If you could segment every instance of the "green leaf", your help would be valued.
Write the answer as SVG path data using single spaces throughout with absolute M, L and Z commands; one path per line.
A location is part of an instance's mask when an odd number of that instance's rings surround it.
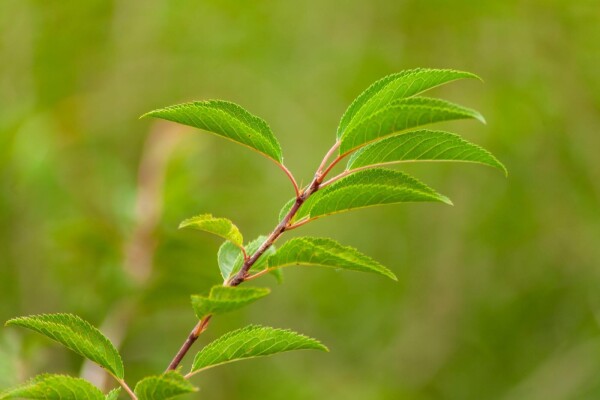
M 396 276 L 391 271 L 374 260 L 351 247 L 342 245 L 331 239 L 327 238 L 297 237 L 290 240 L 283 245 L 271 256 L 267 260 L 269 269 L 281 268 L 292 265 L 311 265 L 375 273 L 397 280 Z
M 243 255 L 240 249 L 235 245 L 232 242 L 226 241 L 220 247 L 218 251 L 217 258 L 220 271 L 222 276 L 225 281 L 231 276 L 233 269 L 236 264 L 236 261 L 240 256 L 243 260 Z
M 268 295 L 271 291 L 267 288 L 247 287 L 237 287 L 216 286 L 212 287 L 208 296 L 192 295 L 192 305 L 197 316 L 200 320 L 207 315 L 212 314 L 220 314 L 236 310 L 252 303 Z
M 167 120 L 198 128 L 219 135 L 257 151 L 279 163 L 283 160 L 280 144 L 265 121 L 233 103 L 219 100 L 208 100 L 181 104 L 155 110 L 143 115 L 142 117 L 150 116 Z
M 274 277 L 278 284 L 282 284 L 284 280 L 284 276 L 282 270 L 280 269 L 274 269 L 269 271 L 269 273 Z
M 440 131 L 421 130 L 393 136 L 377 141 L 362 148 L 352 155 L 347 164 L 347 169 L 359 168 L 375 164 L 384 164 L 415 161 L 455 161 L 479 163 L 494 167 L 506 172 L 506 168 L 490 153 L 479 146 L 465 140 L 459 136 L 451 133 Z
M 483 117 L 477 111 L 442 100 L 423 97 L 413 97 L 395 101 L 383 107 L 366 117 L 352 123 L 341 138 L 340 153 L 344 154 L 371 142 L 384 137 L 421 126 L 438 122 L 461 119 L 476 119 L 484 123 Z
M 240 247 L 243 245 L 243 237 L 237 226 L 232 223 L 229 219 L 223 218 L 216 218 L 209 214 L 204 214 L 184 220 L 179 226 L 180 229 L 188 227 L 214 234 L 228 240 L 236 245 Z
M 316 340 L 289 330 L 252 325 L 247 327 L 228 333 L 204 347 L 195 357 L 192 368 L 190 373 L 195 373 L 208 368 L 227 363 L 244 359 L 270 355 L 293 350 L 310 349 L 329 351 L 326 347 Z
M 244 259 L 241 250 L 229 242 L 225 242 L 218 251 L 218 261 L 222 276 L 226 280 L 236 274 L 242 267 L 244 263 Z M 248 243 L 245 247 L 246 251 L 249 256 L 255 253 L 268 237 L 262 235 Z M 256 262 L 252 267 L 251 270 L 261 270 L 265 268 L 266 262 L 266 258 L 275 251 L 275 247 L 271 246 Z
M 301 206 L 293 220 L 297 221 L 306 218 L 312 219 L 323 216 L 361 208 L 379 205 L 408 202 L 443 202 L 447 204 L 452 204 L 448 198 L 438 193 L 423 183 L 405 173 L 383 168 L 374 168 L 355 172 L 324 188 L 315 193 Z
M 166 400 L 181 395 L 197 391 L 197 389 L 177 371 L 169 371 L 162 375 L 147 377 L 138 382 L 135 387 L 134 392 L 139 400 Z
M 276 251 L 276 247 L 273 245 L 263 253 L 263 254 L 254 264 L 250 269 L 250 271 L 260 271 L 266 268 L 267 263 L 266 262 L 268 257 Z M 259 248 L 267 239 L 267 236 L 261 235 L 256 239 L 249 243 L 246 247 L 248 254 L 254 254 Z M 236 266 L 236 273 L 241 268 L 243 263 L 238 258 Z
M 46 314 L 33 316 L 15 318 L 7 321 L 6 325 L 13 325 L 28 328 L 48 337 L 62 344 L 74 352 L 95 362 L 107 370 L 119 379 L 123 379 L 124 375 L 124 369 L 122 361 L 118 352 L 111 342 L 97 329 L 77 316 L 69 314 Z
M 281 221 L 282 221 L 295 203 L 297 199 L 294 197 L 295 198 L 291 198 L 281 209 L 278 217 L 280 222 Z
M 480 79 L 475 75 L 467 72 L 445 69 L 420 69 L 407 70 L 387 76 L 375 82 L 356 98 L 346 111 L 343 116 L 338 127 L 337 134 L 338 139 L 342 137 L 350 123 L 355 123 L 363 118 L 367 117 L 382 107 L 396 100 L 413 96 L 435 87 L 455 80 L 469 78 Z
M 105 400 L 117 400 L 121 392 L 122 387 L 117 387 L 109 392 L 105 397 Z
M 0 400 L 17 398 L 24 399 L 63 400 L 104 400 L 105 398 L 102 392 L 89 382 L 83 379 L 62 375 L 56 375 L 44 374 L 36 377 L 19 387 L 0 393 Z

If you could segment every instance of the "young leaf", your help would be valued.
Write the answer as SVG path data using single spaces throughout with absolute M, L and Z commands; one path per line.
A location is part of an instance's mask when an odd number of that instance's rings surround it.
M 440 85 L 456 80 L 461 79 L 472 78 L 479 79 L 476 75 L 466 72 L 444 69 L 420 69 L 407 70 L 387 76 L 375 82 L 356 98 L 346 111 L 343 116 L 338 127 L 337 134 L 338 139 L 342 137 L 350 123 L 354 123 L 363 118 L 368 116 L 377 110 L 395 100 L 410 97 Z
M 355 209 L 378 205 L 408 202 L 419 202 L 428 201 L 452 204 L 448 198 L 438 193 L 420 181 L 402 172 L 381 168 L 373 168 L 355 172 L 320 190 L 310 197 L 300 208 L 293 221 L 305 218 L 314 218 Z
M 311 265 L 376 273 L 397 280 L 396 276 L 391 271 L 374 260 L 351 247 L 342 245 L 331 239 L 327 238 L 297 237 L 290 240 L 280 247 L 274 254 L 269 257 L 267 261 L 269 269 L 273 269 L 280 268 L 292 265 Z
M 244 263 L 243 253 L 239 249 L 229 242 L 225 242 L 218 251 L 218 261 L 222 276 L 226 280 L 236 274 L 242 267 Z M 259 236 L 259 237 L 247 244 L 245 248 L 248 255 L 254 254 L 265 241 L 268 238 L 265 236 Z M 265 269 L 266 257 L 275 251 L 275 247 L 271 246 L 256 262 L 251 269 L 254 270 L 260 270 Z
M 105 400 L 117 400 L 121 392 L 122 387 L 117 387 L 109 392 L 105 397 Z
M 155 110 L 143 115 L 142 117 L 149 116 L 167 120 L 198 128 L 219 135 L 257 151 L 279 163 L 283 160 L 280 144 L 265 121 L 247 111 L 238 105 L 225 101 L 212 100 L 208 101 L 200 101 L 181 104 Z
M 236 263 L 236 261 L 240 256 L 243 260 L 243 255 L 240 249 L 230 241 L 225 241 L 220 247 L 218 251 L 217 258 L 220 271 L 222 276 L 224 280 L 227 280 L 232 274 L 233 269 Z
M 138 382 L 135 387 L 134 392 L 139 400 L 166 400 L 180 395 L 197 391 L 197 389 L 177 371 L 169 371 L 162 375 L 147 377 Z
M 326 347 L 316 340 L 288 330 L 253 325 L 228 333 L 204 347 L 196 356 L 190 373 L 196 373 L 208 368 L 235 361 L 294 350 L 309 349 L 328 351 Z
M 192 295 L 192 305 L 198 319 L 202 319 L 205 315 L 225 313 L 236 310 L 252 303 L 267 295 L 271 292 L 268 288 L 246 287 L 237 287 L 213 286 L 208 296 Z
M 179 229 L 188 227 L 214 234 L 228 240 L 239 247 L 243 246 L 243 237 L 237 226 L 232 223 L 229 219 L 223 218 L 216 218 L 209 214 L 203 214 L 185 220 L 179 225 Z
M 408 130 L 424 125 L 445 121 L 461 119 L 476 119 L 485 122 L 482 116 L 477 111 L 442 100 L 423 97 L 412 97 L 395 101 L 377 110 L 373 113 L 351 124 L 341 138 L 340 153 L 347 153 L 373 141 L 396 133 Z
M 497 168 L 506 173 L 506 168 L 488 151 L 474 144 L 463 139 L 459 135 L 441 131 L 421 130 L 388 137 L 365 146 L 352 155 L 347 164 L 347 169 L 359 168 L 375 164 L 385 164 L 415 161 L 457 161 L 479 163 Z
M 62 375 L 56 375 L 44 374 L 36 377 L 19 387 L 0 393 L 0 400 L 17 398 L 22 399 L 64 400 L 104 400 L 105 398 L 102 392 L 89 382 L 83 379 Z
M 62 344 L 74 352 L 95 362 L 104 368 L 119 379 L 123 379 L 124 375 L 124 369 L 122 361 L 118 352 L 111 342 L 97 329 L 87 322 L 76 316 L 69 314 L 47 314 L 32 316 L 15 318 L 7 321 L 6 325 L 13 325 L 28 328 L 48 337 Z

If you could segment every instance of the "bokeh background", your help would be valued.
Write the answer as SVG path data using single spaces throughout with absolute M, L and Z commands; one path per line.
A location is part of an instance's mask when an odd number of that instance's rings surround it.
M 220 242 L 206 234 L 176 230 L 181 219 L 206 211 L 233 219 L 248 238 L 269 232 L 292 189 L 283 174 L 268 160 L 222 139 L 170 124 L 137 118 L 154 108 L 194 99 L 220 98 L 236 102 L 268 121 L 283 145 L 286 164 L 305 184 L 333 140 L 337 123 L 346 106 L 370 83 L 387 74 L 414 67 L 447 67 L 475 72 L 486 80 L 457 82 L 431 93 L 481 110 L 489 125 L 468 122 L 446 125 L 495 153 L 509 167 L 509 178 L 489 168 L 471 165 L 417 164 L 408 170 L 454 200 L 455 206 L 411 204 L 364 210 L 332 217 L 304 227 L 297 233 L 327 236 L 357 247 L 396 271 L 399 284 L 376 276 L 307 268 L 287 269 L 283 286 L 266 277 L 259 284 L 275 286 L 272 295 L 251 308 L 218 318 L 199 342 L 203 344 L 229 330 L 252 322 L 291 328 L 323 340 L 333 351 L 329 354 L 302 352 L 218 367 L 193 379 L 202 391 L 193 397 L 211 399 L 600 399 L 600 3 L 596 0 L 558 1 L 327 0 L 285 1 L 84 0 L 77 2 L 1 0 L 0 13 L 0 319 L 42 312 L 73 312 L 93 322 L 120 344 L 130 382 L 163 370 L 195 322 L 187 300 L 220 280 L 215 256 Z M 35 334 L 12 328 L 0 328 L 0 389 L 44 371 L 81 374 L 103 385 L 103 376 L 76 356 Z

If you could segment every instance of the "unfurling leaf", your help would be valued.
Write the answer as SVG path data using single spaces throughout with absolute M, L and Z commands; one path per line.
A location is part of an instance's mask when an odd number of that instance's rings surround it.
M 282 154 L 280 145 L 266 122 L 260 118 L 250 113 L 238 105 L 230 102 L 215 100 L 208 100 L 181 104 L 151 111 L 141 117 L 150 116 L 167 120 L 202 129 L 239 143 L 259 152 L 279 163 L 282 163 Z
M 352 155 L 347 164 L 347 169 L 353 169 L 376 164 L 386 164 L 415 161 L 454 161 L 478 163 L 483 164 L 497 168 L 506 173 L 506 168 L 488 151 L 452 133 L 440 131 L 421 130 L 393 136 L 377 141 L 362 148 Z
M 312 219 L 331 214 L 338 213 L 350 210 L 378 205 L 408 202 L 441 202 L 452 204 L 448 198 L 438 193 L 420 181 L 402 172 L 383 168 L 374 168 L 355 172 L 321 189 L 311 196 L 300 208 L 294 219 L 296 221 L 306 218 Z
M 82 319 L 74 315 L 68 314 L 46 314 L 33 316 L 15 318 L 7 321 L 6 325 L 13 325 L 28 328 L 48 337 L 58 342 L 78 354 L 100 365 L 119 379 L 123 379 L 124 375 L 124 369 L 122 361 L 118 352 L 111 342 L 97 329 Z
M 17 398 L 22 399 L 64 400 L 105 400 L 105 397 L 101 391 L 89 382 L 83 379 L 62 375 L 43 374 L 36 377 L 19 387 L 2 392 L 0 392 L 0 400 Z
M 348 153 L 364 145 L 392 134 L 413 129 L 417 127 L 438 122 L 462 119 L 476 119 L 485 122 L 482 116 L 476 111 L 442 100 L 423 97 L 412 97 L 395 101 L 376 110 L 371 114 L 349 125 L 341 138 L 340 153 Z
M 229 219 L 223 218 L 216 218 L 209 214 L 204 214 L 184 220 L 179 226 L 179 228 L 192 228 L 214 234 L 228 240 L 236 245 L 240 247 L 243 246 L 243 237 L 237 226 L 232 223 Z
M 212 287 L 208 296 L 192 295 L 192 305 L 197 317 L 201 319 L 207 315 L 212 314 L 220 314 L 236 310 L 252 303 L 266 296 L 270 293 L 270 289 L 266 288 L 248 287 L 237 287 L 216 286 Z
M 351 123 L 355 124 L 359 121 L 373 113 L 393 101 L 413 96 L 435 87 L 455 80 L 472 78 L 479 79 L 477 76 L 471 73 L 446 69 L 420 69 L 407 70 L 387 76 L 375 82 L 356 98 L 346 111 L 343 116 L 338 127 L 337 134 L 338 140 L 346 133 L 346 129 Z
M 230 242 L 225 242 L 220 248 L 218 252 L 218 262 L 220 270 L 225 281 L 237 273 L 242 267 L 244 263 L 244 258 L 240 249 L 235 246 Z M 248 255 L 254 254 L 265 241 L 268 238 L 265 236 L 260 236 L 244 246 Z M 266 257 L 275 251 L 275 247 L 271 246 L 254 264 L 251 269 L 254 270 L 261 270 L 265 268 Z
M 374 260 L 351 247 L 342 245 L 331 239 L 327 238 L 298 237 L 290 240 L 280 247 L 267 261 L 269 269 L 275 269 L 293 265 L 311 265 L 376 273 L 397 280 L 396 276 L 388 269 Z
M 310 349 L 329 351 L 326 347 L 316 340 L 289 330 L 288 330 L 253 325 L 228 333 L 204 347 L 196 356 L 192 366 L 191 373 L 195 373 L 208 368 L 239 360 L 269 355 L 293 350 Z
M 197 389 L 177 371 L 169 371 L 162 375 L 147 377 L 138 382 L 135 387 L 134 392 L 139 400 L 167 400 L 180 395 L 197 391 Z

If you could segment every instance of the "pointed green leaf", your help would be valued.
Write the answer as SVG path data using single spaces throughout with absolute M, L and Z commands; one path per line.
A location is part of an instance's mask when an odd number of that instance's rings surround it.
M 409 202 L 441 202 L 452 204 L 448 198 L 438 193 L 423 183 L 403 172 L 381 168 L 373 168 L 355 172 L 324 188 L 313 194 L 300 208 L 294 219 L 295 222 L 307 217 L 311 219 L 354 209 L 386 204 Z
M 272 255 L 267 260 L 269 269 L 281 268 L 292 265 L 311 265 L 376 273 L 397 280 L 396 276 L 388 269 L 374 260 L 351 247 L 342 245 L 331 239 L 327 238 L 297 237 L 290 240 L 283 245 Z
M 346 169 L 353 169 L 376 164 L 383 164 L 416 161 L 455 161 L 479 163 L 491 166 L 506 172 L 506 168 L 490 153 L 479 146 L 465 140 L 456 134 L 440 131 L 421 130 L 393 136 L 374 142 L 360 149 L 350 157 Z
M 15 318 L 7 321 L 6 325 L 13 325 L 28 328 L 48 337 L 62 344 L 66 347 L 78 354 L 91 360 L 104 368 L 118 378 L 123 379 L 124 375 L 124 370 L 122 361 L 118 352 L 111 342 L 97 329 L 77 316 L 69 314 L 47 314 L 32 316 Z
M 420 69 L 407 70 L 387 76 L 375 82 L 356 98 L 346 111 L 343 116 L 338 127 L 337 134 L 338 139 L 342 137 L 350 123 L 355 123 L 363 118 L 367 117 L 379 109 L 395 100 L 410 97 L 430 89 L 455 80 L 461 79 L 472 78 L 479 79 L 476 75 L 466 72 L 444 69 Z
M 209 101 L 200 101 L 176 105 L 152 111 L 142 116 L 156 117 L 194 127 L 216 134 L 246 146 L 257 151 L 279 163 L 283 162 L 280 144 L 265 121 L 233 103 L 217 100 Z
M 195 373 L 208 368 L 227 363 L 244 359 L 274 354 L 293 350 L 310 349 L 328 351 L 326 347 L 316 340 L 289 330 L 252 325 L 247 327 L 228 333 L 204 347 L 195 357 L 192 368 L 190 373 Z
M 184 220 L 179 226 L 180 229 L 188 227 L 214 234 L 232 242 L 236 245 L 241 247 L 243 244 L 243 238 L 237 226 L 232 223 L 229 219 L 223 218 L 216 218 L 209 214 L 204 214 Z
M 0 393 L 0 400 L 17 398 L 22 399 L 64 400 L 104 400 L 105 398 L 102 392 L 89 382 L 83 379 L 62 375 L 56 375 L 44 374 L 36 377 L 19 387 Z
M 212 314 L 220 314 L 236 310 L 252 303 L 268 295 L 271 291 L 267 288 L 247 287 L 237 287 L 216 286 L 212 287 L 208 296 L 192 295 L 192 305 L 197 316 L 200 320 L 207 315 Z
M 477 111 L 442 100 L 423 97 L 412 97 L 392 102 L 370 115 L 349 126 L 341 139 L 340 153 L 347 153 L 364 145 L 384 137 L 421 126 L 438 122 L 461 119 L 476 119 L 484 123 L 483 117 Z
M 122 387 L 117 387 L 109 392 L 105 397 L 105 400 L 117 400 L 121 392 Z
M 135 387 L 134 392 L 139 400 L 166 400 L 181 395 L 197 391 L 197 389 L 177 371 L 169 371 L 162 375 L 147 377 L 138 382 Z

